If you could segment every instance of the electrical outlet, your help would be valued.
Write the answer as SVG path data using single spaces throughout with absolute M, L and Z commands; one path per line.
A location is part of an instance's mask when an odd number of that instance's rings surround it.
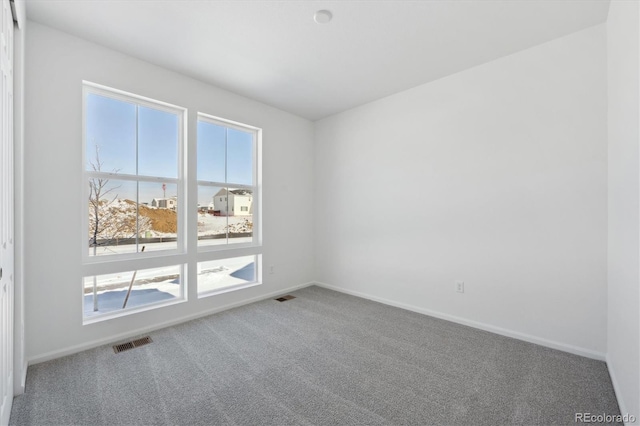
M 462 281 L 455 281 L 455 291 L 460 293 L 464 293 L 464 282 Z
M 269 274 L 273 274 L 275 273 L 274 266 L 275 265 L 270 265 L 269 268 Z

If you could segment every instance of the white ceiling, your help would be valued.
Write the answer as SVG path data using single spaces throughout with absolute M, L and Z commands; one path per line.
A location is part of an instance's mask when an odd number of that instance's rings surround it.
M 319 119 L 365 103 L 442 77 L 603 22 L 607 19 L 609 0 L 523 0 L 321 1 L 299 0 L 280 1 L 258 0 L 249 1 L 183 0 L 27 0 L 27 18 L 128 54 L 313 120 Z M 335 16 L 329 24 L 320 25 L 313 21 L 314 11 L 327 8 Z

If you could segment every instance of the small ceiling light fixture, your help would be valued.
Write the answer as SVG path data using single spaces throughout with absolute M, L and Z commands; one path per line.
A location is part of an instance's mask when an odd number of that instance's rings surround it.
M 317 23 L 321 24 L 325 24 L 330 22 L 332 18 L 332 14 L 330 11 L 326 10 L 319 10 L 315 12 L 314 17 L 314 21 Z

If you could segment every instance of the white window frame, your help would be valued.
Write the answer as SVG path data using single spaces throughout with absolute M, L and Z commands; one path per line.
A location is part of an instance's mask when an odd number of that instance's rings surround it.
M 253 134 L 253 180 L 252 185 L 248 185 L 222 182 L 198 180 L 196 171 L 195 190 L 196 194 L 199 186 L 208 186 L 221 188 L 248 189 L 252 190 L 252 205 L 253 209 L 252 218 L 253 223 L 252 234 L 252 241 L 247 243 L 237 243 L 199 246 L 197 236 L 195 236 L 197 248 L 197 263 L 201 262 L 252 255 L 256 255 L 255 276 L 255 281 L 206 292 L 197 291 L 198 299 L 262 284 L 262 172 L 261 168 L 262 160 L 262 129 L 256 127 L 204 113 L 198 111 L 197 122 L 204 122 Z M 197 147 L 197 134 L 195 143 Z
M 81 240 L 82 277 L 101 275 L 120 272 L 156 268 L 164 266 L 180 265 L 180 297 L 170 300 L 87 317 L 82 313 L 83 324 L 88 324 L 143 311 L 187 301 L 186 266 L 189 262 L 187 251 L 187 238 L 186 233 L 188 216 L 186 195 L 187 191 L 187 172 L 185 151 L 187 140 L 187 109 L 182 107 L 159 101 L 83 80 L 82 85 L 83 108 L 82 127 L 82 172 L 81 176 L 82 192 L 82 201 L 89 200 L 89 178 L 100 177 L 117 180 L 122 179 L 133 182 L 171 183 L 177 185 L 177 208 L 178 214 L 177 247 L 173 249 L 99 256 L 90 256 L 88 244 L 89 238 L 89 210 L 88 202 L 82 202 L 82 227 Z M 178 177 L 174 179 L 118 173 L 88 171 L 86 165 L 87 157 L 86 122 L 87 116 L 86 103 L 88 94 L 94 94 L 121 101 L 172 113 L 178 115 Z
M 234 291 L 262 284 L 262 162 L 262 129 L 241 123 L 203 113 L 197 113 L 197 120 L 253 134 L 253 181 L 251 185 L 197 180 L 197 171 L 191 175 L 187 169 L 187 151 L 190 156 L 197 154 L 197 135 L 190 142 L 187 137 L 188 112 L 185 108 L 83 80 L 82 161 L 81 179 L 83 200 L 89 200 L 89 182 L 90 177 L 102 177 L 115 180 L 120 179 L 133 182 L 171 183 L 177 185 L 178 234 L 176 249 L 97 256 L 89 255 L 89 210 L 88 202 L 83 203 L 82 216 L 81 250 L 82 290 L 84 286 L 84 277 L 178 265 L 180 266 L 180 297 L 167 301 L 163 301 L 85 317 L 84 312 L 84 293 L 80 292 L 82 303 L 82 323 L 86 325 L 170 305 L 187 302 L 189 292 L 197 295 L 197 299 Z M 179 115 L 178 177 L 173 179 L 118 173 L 88 171 L 86 165 L 86 99 L 90 93 Z M 199 246 L 197 234 L 197 209 L 189 206 L 186 194 L 197 194 L 199 185 L 239 189 L 250 189 L 252 193 L 252 241 L 247 243 L 229 243 L 222 245 Z M 237 284 L 213 291 L 198 292 L 196 275 L 188 283 L 188 271 L 194 271 L 199 262 L 234 258 L 244 256 L 255 256 L 255 281 Z

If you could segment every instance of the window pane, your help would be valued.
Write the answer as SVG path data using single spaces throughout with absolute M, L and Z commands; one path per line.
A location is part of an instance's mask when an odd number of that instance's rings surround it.
M 116 172 L 130 174 L 136 174 L 136 106 L 130 103 L 117 100 L 94 94 L 88 94 L 86 100 L 86 116 L 85 120 L 86 142 L 86 170 L 95 170 L 105 172 Z
M 227 136 L 228 140 L 227 145 L 227 183 L 231 183 L 249 185 L 253 185 L 253 134 L 233 129 L 227 129 Z
M 181 298 L 182 290 L 179 265 L 165 267 L 94 276 L 84 277 L 83 289 L 84 299 L 84 318 L 105 313 L 122 311 L 131 281 L 135 277 L 129 297 L 126 304 L 127 309 L 170 300 Z
M 144 247 L 145 251 L 170 250 L 177 248 L 178 225 L 178 203 L 177 184 L 171 183 L 139 182 L 139 192 L 140 206 L 139 208 L 140 250 Z
M 198 185 L 198 244 L 201 246 L 227 244 L 227 223 L 228 219 L 227 215 L 228 199 L 226 188 L 212 186 Z
M 256 256 L 245 256 L 226 259 L 201 262 L 198 263 L 198 294 L 207 293 L 249 283 L 256 282 Z
M 90 195 L 88 201 L 89 207 L 88 212 L 89 218 L 88 243 L 90 256 L 137 252 L 138 211 L 137 213 L 137 182 L 113 179 L 89 178 Z
M 225 182 L 226 134 L 226 128 L 206 122 L 198 121 L 197 146 L 197 179 L 200 180 L 214 182 Z
M 198 246 L 220 245 L 231 243 L 251 243 L 253 232 L 253 195 L 250 189 L 230 189 L 204 185 L 198 185 Z
M 177 249 L 178 214 L 177 209 L 177 185 L 108 179 L 89 178 L 90 191 L 89 204 L 89 252 L 90 256 L 141 252 L 144 246 L 145 251 Z
M 178 115 L 151 108 L 140 106 L 138 114 L 138 174 L 142 175 L 173 178 L 178 178 L 178 144 L 179 138 Z

